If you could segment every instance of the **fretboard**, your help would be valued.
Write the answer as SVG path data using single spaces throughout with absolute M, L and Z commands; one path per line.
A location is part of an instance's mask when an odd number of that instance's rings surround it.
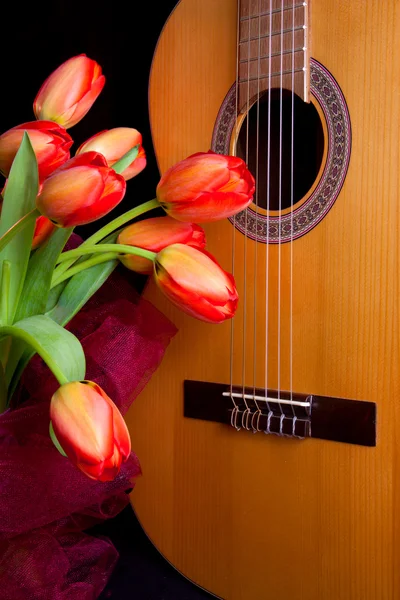
M 303 2 L 296 0 L 240 0 L 239 21 L 238 73 L 239 77 L 239 108 L 243 109 L 252 104 L 259 94 L 271 88 L 284 88 L 294 92 L 305 101 L 309 102 L 309 78 L 310 34 L 309 30 L 310 0 Z

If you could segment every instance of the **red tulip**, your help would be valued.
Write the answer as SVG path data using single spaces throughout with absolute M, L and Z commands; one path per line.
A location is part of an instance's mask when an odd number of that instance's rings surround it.
M 205 222 L 219 220 L 233 215 L 245 209 L 251 202 L 255 187 L 255 181 L 243 160 L 237 157 L 219 154 L 209 151 L 194 154 L 174 165 L 166 171 L 159 181 L 156 192 L 157 198 L 167 214 L 181 221 Z
M 157 254 L 154 265 L 154 272 L 157 285 L 168 298 L 184 312 L 203 321 L 214 323 L 219 323 L 234 316 L 238 301 L 238 295 L 233 276 L 222 269 L 218 264 L 213 256 L 206 251 L 182 244 L 173 244 L 163 249 Z
M 94 152 L 87 152 L 71 159 L 44 181 L 41 191 L 36 200 L 37 210 L 55 224 L 62 227 L 71 227 L 86 224 L 94 221 L 109 213 L 123 199 L 126 189 L 126 183 L 123 177 L 107 166 L 106 160 L 101 154 Z
M 179 243 L 199 248 L 204 248 L 205 244 L 205 232 L 198 224 L 180 222 L 168 216 L 162 216 L 138 221 L 126 227 L 119 235 L 118 240 L 118 244 L 131 245 L 155 252 L 158 252 L 169 245 Z M 125 255 L 120 257 L 120 261 L 129 269 L 144 274 L 150 274 L 153 270 L 153 261 L 145 258 L 133 255 Z
M 35 228 L 32 243 L 32 250 L 35 249 L 41 245 L 48 239 L 55 228 L 55 225 L 47 218 L 43 216 L 39 216 L 36 220 Z
M 127 460 L 131 451 L 131 445 L 129 433 L 123 417 L 116 406 L 103 390 L 96 383 L 88 381 L 66 383 L 59 388 L 52 397 L 50 407 L 50 418 L 56 439 L 64 452 L 73 463 L 90 478 L 102 481 L 112 481 L 119 472 L 122 462 Z
M 33 108 L 36 118 L 54 121 L 68 129 L 79 122 L 87 113 L 104 87 L 105 79 L 100 66 L 97 62 L 89 58 L 84 53 L 71 58 L 59 66 L 43 83 L 34 101 Z
M 142 145 L 142 135 L 135 129 L 122 127 L 111 129 L 100 132 L 90 138 L 79 147 L 75 154 L 90 151 L 95 151 L 101 153 L 106 158 L 108 166 L 112 166 L 130 150 L 139 144 L 138 155 L 132 162 L 122 173 L 125 180 L 131 179 L 143 170 L 146 165 L 146 155 Z
M 72 139 L 65 129 L 52 121 L 32 121 L 17 126 L 7 131 L 0 136 L 0 171 L 7 177 L 9 173 L 12 163 L 21 143 L 25 130 L 28 134 L 37 159 L 39 172 L 39 179 L 42 180 L 47 177 L 56 169 L 64 163 L 70 158 L 70 154 L 69 150 L 73 143 Z

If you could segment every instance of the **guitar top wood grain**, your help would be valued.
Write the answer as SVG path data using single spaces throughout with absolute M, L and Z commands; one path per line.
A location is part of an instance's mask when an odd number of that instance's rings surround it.
M 230 383 L 231 323 L 210 326 L 175 310 L 150 281 L 144 294 L 178 326 L 179 331 L 168 348 L 163 362 L 126 416 L 133 447 L 144 470 L 131 495 L 132 506 L 149 537 L 164 556 L 188 578 L 224 600 L 400 600 L 400 517 L 399 248 L 400 14 L 400 1 L 312 0 L 312 56 L 330 71 L 345 96 L 351 121 L 351 159 L 342 190 L 331 209 L 316 227 L 290 244 L 258 244 L 236 231 L 228 220 L 206 225 L 207 247 L 225 269 L 234 272 L 241 300 L 234 322 L 234 384 L 265 386 L 265 346 L 268 341 L 268 377 L 271 387 L 293 388 L 299 392 L 377 402 L 377 447 L 370 448 L 315 439 L 302 441 L 240 431 L 223 424 L 183 418 L 183 383 L 184 379 Z M 153 140 L 160 171 L 194 152 L 209 150 L 218 110 L 236 78 L 237 4 L 235 0 L 180 0 L 165 26 L 156 50 L 150 76 L 149 103 Z M 233 238 L 236 258 L 232 266 Z

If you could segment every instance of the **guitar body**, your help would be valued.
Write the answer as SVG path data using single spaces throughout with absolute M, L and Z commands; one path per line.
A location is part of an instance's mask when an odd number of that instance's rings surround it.
M 167 350 L 161 365 L 126 416 L 134 447 L 144 471 L 130 496 L 133 509 L 150 540 L 178 571 L 209 592 L 226 600 L 396 600 L 400 598 L 400 496 L 399 261 L 400 1 L 313 0 L 311 16 L 311 54 L 316 69 L 325 68 L 342 93 L 349 118 L 347 136 L 349 159 L 335 199 L 327 212 L 303 234 L 288 243 L 259 243 L 234 230 L 230 220 L 206 224 L 207 247 L 226 271 L 234 272 L 240 299 L 232 340 L 232 322 L 215 325 L 203 323 L 180 312 L 149 282 L 143 294 L 177 325 L 178 331 Z M 236 78 L 237 0 L 180 0 L 165 25 L 156 48 L 150 77 L 149 104 L 153 141 L 160 172 L 192 153 L 210 149 L 222 105 Z M 376 403 L 377 415 L 376 446 L 368 446 L 318 439 L 299 439 L 236 429 L 227 424 L 183 417 L 183 380 L 231 383 L 232 371 L 235 385 L 264 387 L 266 369 L 269 388 Z M 330 158 L 329 119 L 313 95 L 325 141 L 318 175 L 307 196 L 313 193 Z

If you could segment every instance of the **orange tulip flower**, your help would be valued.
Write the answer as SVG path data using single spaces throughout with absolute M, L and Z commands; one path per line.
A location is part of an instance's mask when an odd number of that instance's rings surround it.
M 57 124 L 51 121 L 32 121 L 17 126 L 7 131 L 0 136 L 0 170 L 3 175 L 8 176 L 13 161 L 21 143 L 25 131 L 28 133 L 37 160 L 39 173 L 39 179 L 42 180 L 47 177 L 56 169 L 64 163 L 70 158 L 70 154 L 69 150 L 74 141 L 64 128 Z
M 199 248 L 204 248 L 205 244 L 205 232 L 198 224 L 180 222 L 168 216 L 162 216 L 138 221 L 126 227 L 118 236 L 118 244 L 121 244 L 134 246 L 155 252 L 158 252 L 167 246 L 172 244 L 179 243 Z M 153 270 L 153 262 L 145 258 L 133 255 L 125 255 L 120 257 L 120 261 L 129 269 L 142 274 L 150 274 Z
M 234 316 L 238 302 L 238 295 L 233 276 L 222 269 L 211 254 L 206 251 L 183 244 L 173 244 L 163 249 L 157 254 L 154 265 L 154 274 L 156 283 L 162 292 L 179 308 L 186 313 L 203 321 L 214 323 L 219 323 Z
M 79 122 L 87 113 L 101 92 L 106 82 L 100 66 L 97 62 L 83 54 L 71 58 L 59 66 L 43 83 L 34 101 L 33 108 L 36 118 L 54 121 L 68 129 Z
M 107 166 L 106 160 L 101 154 L 94 152 L 88 152 L 72 158 L 44 181 L 40 192 L 36 200 L 36 206 L 40 213 L 45 216 L 58 226 L 69 227 L 90 223 L 106 215 L 123 199 L 126 189 L 126 183 L 123 177 Z
M 131 445 L 129 433 L 123 417 L 116 406 L 103 390 L 96 383 L 88 381 L 66 383 L 59 388 L 51 398 L 50 411 L 51 424 L 56 443 L 73 463 L 90 478 L 100 481 L 112 481 L 119 472 L 122 462 L 127 460 L 131 451 Z
M 168 214 L 180 221 L 199 222 L 205 222 L 219 220 L 233 215 L 243 210 L 251 203 L 255 188 L 254 178 L 246 166 L 245 162 L 237 157 L 218 154 L 211 151 L 196 153 L 169 168 L 161 178 L 157 186 L 156 195 L 161 205 Z
M 106 158 L 108 166 L 111 167 L 131 149 L 138 145 L 139 147 L 137 156 L 127 168 L 121 173 L 125 180 L 131 179 L 143 170 L 146 165 L 146 156 L 145 151 L 142 146 L 142 136 L 136 129 L 124 127 L 120 127 L 109 130 L 105 130 L 96 134 L 90 138 L 79 147 L 76 154 L 89 151 L 95 151 L 101 153 Z

